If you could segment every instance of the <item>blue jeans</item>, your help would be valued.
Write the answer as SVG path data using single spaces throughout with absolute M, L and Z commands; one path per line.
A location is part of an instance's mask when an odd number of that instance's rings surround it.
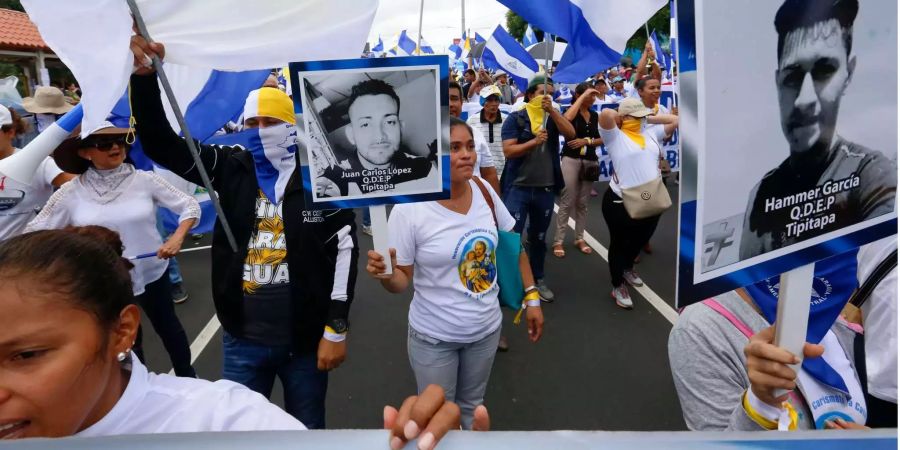
M 551 222 L 555 196 L 552 187 L 542 188 L 510 186 L 505 193 L 503 200 L 510 213 L 516 221 L 514 229 L 515 233 L 522 233 L 527 221 L 529 225 L 527 234 L 529 261 L 535 280 L 544 279 L 544 265 L 547 248 L 546 243 L 546 235 Z
M 169 262 L 167 272 L 170 282 L 174 285 L 182 283 L 183 279 L 181 274 L 179 265 L 176 258 L 174 257 L 168 260 Z M 160 210 L 157 208 L 157 220 L 156 225 L 158 231 L 164 242 L 169 237 L 169 233 L 165 230 Z
M 325 429 L 325 402 L 328 380 L 327 372 L 317 370 L 317 354 L 301 355 L 293 354 L 290 346 L 268 346 L 232 336 L 228 332 L 223 332 L 223 378 L 239 383 L 268 398 L 271 394 L 275 376 L 279 377 L 284 389 L 284 402 L 286 412 L 300 421 L 309 429 Z

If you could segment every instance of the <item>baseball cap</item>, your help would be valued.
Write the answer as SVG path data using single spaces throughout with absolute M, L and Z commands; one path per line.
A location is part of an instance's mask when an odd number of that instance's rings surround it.
M 619 76 L 617 76 L 612 80 L 612 83 L 623 82 L 626 80 L 623 77 Z
M 12 116 L 8 108 L 0 104 L 0 126 L 9 125 L 13 124 Z
M 480 102 L 483 106 L 489 97 L 493 95 L 498 97 L 498 99 L 502 97 L 502 93 L 498 87 L 494 85 L 489 85 L 481 89 L 479 93 L 480 97 Z
M 618 113 L 623 116 L 630 116 L 638 118 L 644 117 L 653 113 L 651 109 L 646 107 L 640 99 L 632 97 L 629 97 L 619 102 Z
M 550 86 L 553 86 L 553 79 L 549 78 L 542 74 L 540 74 L 535 76 L 530 80 L 528 84 L 527 89 L 531 89 L 531 88 L 545 83 L 545 79 Z

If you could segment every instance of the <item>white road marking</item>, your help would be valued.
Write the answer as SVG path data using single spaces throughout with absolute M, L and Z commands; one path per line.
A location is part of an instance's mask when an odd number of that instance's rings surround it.
M 643 286 L 634 289 L 644 298 L 665 318 L 671 323 L 674 324 L 678 317 L 678 313 L 666 302 L 651 289 L 645 281 Z M 608 250 L 585 229 L 584 236 L 584 240 L 602 259 L 608 263 Z M 569 228 L 575 229 L 575 223 L 574 219 L 570 217 L 568 221 Z M 558 213 L 558 205 L 554 204 L 554 212 Z

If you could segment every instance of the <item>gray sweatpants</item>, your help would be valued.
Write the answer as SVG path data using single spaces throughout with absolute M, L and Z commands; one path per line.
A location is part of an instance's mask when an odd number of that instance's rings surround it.
M 462 427 L 466 430 L 471 430 L 475 408 L 482 403 L 490 375 L 500 336 L 501 327 L 481 340 L 471 343 L 444 342 L 418 332 L 410 326 L 408 336 L 408 351 L 410 363 L 415 375 L 419 394 L 430 384 L 438 384 L 444 389 L 447 400 L 456 402 L 461 410 Z
M 554 241 L 554 245 L 563 243 L 565 236 L 570 215 L 574 215 L 575 223 L 575 240 L 582 240 L 587 218 L 587 205 L 593 182 L 580 180 L 581 160 L 564 155 L 561 160 L 561 168 L 565 186 L 561 194 L 557 217 L 557 226 Z

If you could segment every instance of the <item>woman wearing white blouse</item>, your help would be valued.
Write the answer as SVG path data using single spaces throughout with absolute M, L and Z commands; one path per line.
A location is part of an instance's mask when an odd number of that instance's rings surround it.
M 485 186 L 496 208 L 496 225 L 488 201 L 472 177 L 475 163 L 475 146 L 471 128 L 461 120 L 450 117 L 450 154 L 451 196 L 449 200 L 396 205 L 390 215 L 392 274 L 386 277 L 384 257 L 370 250 L 367 271 L 380 280 L 384 288 L 393 293 L 403 293 L 412 281 L 414 293 L 409 313 L 408 354 L 421 393 L 429 383 L 443 386 L 449 400 L 458 403 L 462 411 L 463 428 L 469 429 L 477 419 L 476 408 L 482 403 L 500 335 L 502 317 L 498 301 L 497 264 L 495 253 L 498 242 L 498 228 L 509 232 L 516 223 L 492 188 Z M 536 343 L 542 335 L 543 318 L 527 255 L 522 250 L 519 261 L 524 286 L 528 286 L 525 303 L 529 338 Z
M 171 283 L 166 275 L 167 259 L 177 254 L 187 234 L 200 216 L 200 206 L 194 198 L 180 191 L 152 172 L 139 171 L 125 161 L 128 145 L 126 141 L 131 131 L 106 124 L 83 139 L 78 137 L 79 128 L 54 151 L 53 156 L 58 166 L 66 172 L 80 174 L 77 178 L 53 194 L 39 215 L 28 224 L 26 231 L 65 227 L 71 225 L 101 225 L 121 233 L 126 256 L 134 261 L 134 268 L 131 273 L 133 293 L 159 335 L 171 359 L 176 375 L 194 377 L 188 339 L 171 303 Z M 156 207 L 165 207 L 179 215 L 179 226 L 167 241 L 163 243 L 156 227 Z
M 150 373 L 138 358 L 132 357 L 131 350 L 140 320 L 140 312 L 132 303 L 131 262 L 121 257 L 123 245 L 117 233 L 97 225 L 31 232 L 0 242 L 0 321 L 0 440 L 41 437 L 90 437 L 132 434 L 268 430 L 304 430 L 304 425 L 254 391 L 228 380 L 210 381 Z M 445 400 L 442 389 L 431 386 L 418 397 L 408 397 L 399 411 L 389 406 L 383 411 L 384 427 L 390 430 L 390 448 L 398 449 L 418 435 L 418 448 L 431 450 L 449 430 L 459 428 L 459 407 Z M 479 426 L 486 431 L 489 419 L 485 416 Z M 409 436 L 410 423 L 414 423 L 418 433 Z

